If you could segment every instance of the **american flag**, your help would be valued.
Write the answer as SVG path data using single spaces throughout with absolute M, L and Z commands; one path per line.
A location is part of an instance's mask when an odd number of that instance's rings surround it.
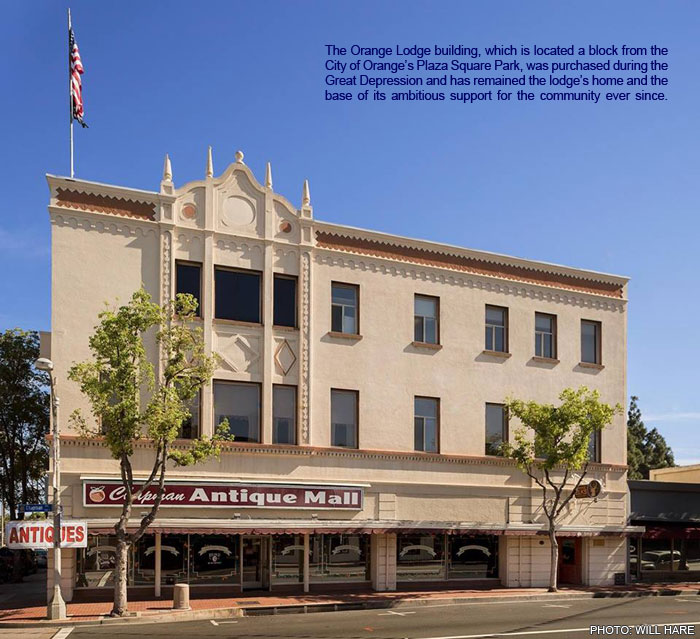
M 84 128 L 88 125 L 83 121 L 84 109 L 82 94 L 82 85 L 81 76 L 84 72 L 77 43 L 76 44 L 74 33 L 72 27 L 69 28 L 69 50 L 71 89 L 72 117 L 80 123 Z

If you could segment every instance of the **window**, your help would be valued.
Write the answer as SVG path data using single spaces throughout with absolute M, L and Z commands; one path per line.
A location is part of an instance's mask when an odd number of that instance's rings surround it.
M 439 298 L 420 295 L 415 295 L 414 302 L 414 341 L 424 343 L 437 344 L 439 339 L 438 326 L 438 320 Z
M 197 308 L 195 314 L 200 317 L 202 316 L 201 305 L 201 264 L 194 263 L 176 262 L 176 294 L 189 294 L 193 296 L 197 302 Z
M 273 385 L 273 443 L 280 444 L 296 444 L 296 387 L 281 385 Z
M 439 400 L 435 398 L 419 397 L 414 397 L 414 439 L 416 451 L 433 452 L 438 452 Z
M 296 328 L 297 324 L 297 277 L 274 274 L 274 292 L 273 321 L 274 325 Z
M 535 313 L 535 356 L 545 358 L 556 359 L 556 316 L 542 313 Z
M 445 549 L 446 536 L 442 534 L 414 534 L 398 533 L 396 547 L 397 554 L 396 561 L 396 581 L 417 581 L 444 580 L 446 576 Z
M 228 420 L 229 433 L 234 436 L 234 442 L 258 442 L 260 429 L 260 385 L 253 383 L 240 383 L 218 381 L 214 383 L 214 402 L 215 424 L 220 424 L 224 419 Z
M 601 323 L 596 321 L 582 320 L 581 325 L 581 362 L 596 364 L 601 364 Z
M 485 332 L 485 350 L 489 351 L 504 352 L 508 352 L 508 337 L 507 333 L 508 325 L 508 309 L 503 307 L 491 306 L 487 305 L 485 316 L 486 321 Z
M 354 391 L 331 389 L 331 445 L 336 446 L 352 448 L 358 448 L 358 393 Z
M 452 534 L 447 536 L 448 542 L 448 579 L 481 579 L 498 577 L 498 557 L 499 537 L 494 535 L 482 536 Z
M 200 433 L 200 408 L 201 400 L 200 393 L 199 390 L 195 396 L 188 405 L 188 408 L 190 412 L 190 417 L 183 421 L 178 433 L 178 438 L 185 439 L 196 439 Z
M 358 307 L 359 290 L 357 286 L 348 284 L 332 283 L 332 332 L 351 334 L 359 334 Z
M 601 462 L 601 432 L 597 430 L 591 434 L 589 441 L 588 450 L 589 460 L 595 462 Z
M 256 323 L 261 323 L 261 277 L 259 272 L 233 270 L 215 266 L 215 317 L 219 319 L 235 320 Z
M 500 455 L 500 445 L 508 439 L 507 422 L 507 412 L 505 406 L 501 404 L 486 403 L 486 438 L 485 453 L 488 455 Z

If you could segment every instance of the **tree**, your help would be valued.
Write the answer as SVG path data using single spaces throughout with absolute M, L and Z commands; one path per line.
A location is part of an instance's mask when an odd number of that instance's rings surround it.
M 31 503 L 41 500 L 44 490 L 44 479 L 48 465 L 48 449 L 45 438 L 48 431 L 49 415 L 48 374 L 35 368 L 34 363 L 39 356 L 39 333 L 12 329 L 0 334 L 0 498 L 8 507 L 10 519 L 18 519 L 17 507 L 19 503 Z
M 102 437 L 113 458 L 118 461 L 125 498 L 115 529 L 117 540 L 113 616 L 127 615 L 127 561 L 129 548 L 140 539 L 156 517 L 164 494 L 168 461 L 175 466 L 187 466 L 219 454 L 221 441 L 226 438 L 227 423 L 221 424 L 215 436 L 195 439 L 187 450 L 173 450 L 172 445 L 184 420 L 190 416 L 188 405 L 203 385 L 210 382 L 216 359 L 206 354 L 201 328 L 194 323 L 197 303 L 191 295 L 177 295 L 176 300 L 162 307 L 152 302 L 147 292 L 142 289 L 134 293 L 129 303 L 114 310 L 107 309 L 99 314 L 99 323 L 89 341 L 93 359 L 72 365 L 68 378 L 77 382 L 89 401 L 100 428 L 90 427 L 78 409 L 70 416 L 74 427 L 86 437 Z M 136 442 L 144 438 L 149 439 L 153 453 L 153 463 L 148 479 L 138 484 L 134 483 L 132 461 Z M 129 534 L 127 528 L 133 505 L 148 490 L 156 493 L 152 508 L 141 518 L 138 528 Z M 145 341 L 154 334 L 159 353 L 160 374 L 156 377 L 154 363 L 149 361 Z
M 613 407 L 600 401 L 598 392 L 581 387 L 577 390 L 567 388 L 560 393 L 560 406 L 509 398 L 506 402 L 509 415 L 518 418 L 522 425 L 514 434 L 514 442 L 505 442 L 502 446 L 502 454 L 515 460 L 517 466 L 531 478 L 542 491 L 542 508 L 547 519 L 551 553 L 549 592 L 557 592 L 558 547 L 557 530 L 560 516 L 575 494 L 587 473 L 589 462 L 589 443 L 592 437 L 612 421 L 614 415 L 623 412 L 619 404 Z
M 675 466 L 674 454 L 663 437 L 655 427 L 648 431 L 642 419 L 642 415 L 638 405 L 638 397 L 632 395 L 629 408 L 627 424 L 628 474 L 629 479 L 649 479 L 649 470 Z

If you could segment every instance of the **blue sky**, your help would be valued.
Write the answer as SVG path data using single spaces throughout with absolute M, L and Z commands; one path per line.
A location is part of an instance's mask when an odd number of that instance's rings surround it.
M 206 145 L 214 146 L 215 172 L 220 173 L 241 148 L 248 164 L 262 179 L 265 161 L 272 161 L 275 189 L 299 203 L 303 178 L 309 178 L 316 217 L 324 220 L 630 276 L 629 335 L 629 393 L 639 395 L 646 424 L 659 426 L 682 463 L 700 462 L 700 397 L 696 367 L 700 349 L 698 278 L 699 268 L 698 145 L 700 4 L 694 0 L 562 2 L 558 1 L 378 2 L 340 0 L 336 2 L 71 2 L 74 25 L 85 68 L 84 95 L 88 130 L 76 130 L 76 176 L 81 178 L 157 190 L 165 151 L 171 154 L 175 184 L 204 177 Z M 330 104 L 323 101 L 324 55 L 328 43 L 371 46 L 464 44 L 468 46 L 586 44 L 660 45 L 670 48 L 669 100 L 662 103 L 575 104 L 497 103 L 470 105 L 425 103 Z M 45 173 L 68 174 L 66 43 L 66 2 L 5 2 L 6 54 L 0 62 L 8 93 L 0 105 L 3 152 L 0 158 L 4 198 L 0 214 L 0 330 L 11 327 L 49 329 L 50 255 Z

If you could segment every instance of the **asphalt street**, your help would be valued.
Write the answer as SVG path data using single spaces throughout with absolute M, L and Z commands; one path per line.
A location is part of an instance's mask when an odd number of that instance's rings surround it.
M 58 637 L 56 631 L 40 634 L 36 631 L 0 631 L 0 637 L 27 637 L 65 639 L 116 639 L 169 638 L 314 639 L 477 639 L 489 637 L 541 637 L 558 639 L 590 637 L 667 637 L 700 636 L 700 596 L 678 596 L 674 597 L 583 599 L 556 600 L 550 603 L 539 601 L 525 601 L 514 603 L 476 603 L 411 607 L 395 609 L 251 617 L 225 620 L 206 620 L 172 623 L 147 623 L 92 626 L 76 626 L 68 635 L 65 628 Z M 632 626 L 628 632 L 591 632 L 591 626 L 616 626 Z M 651 632 L 633 628 L 643 624 L 657 625 Z

